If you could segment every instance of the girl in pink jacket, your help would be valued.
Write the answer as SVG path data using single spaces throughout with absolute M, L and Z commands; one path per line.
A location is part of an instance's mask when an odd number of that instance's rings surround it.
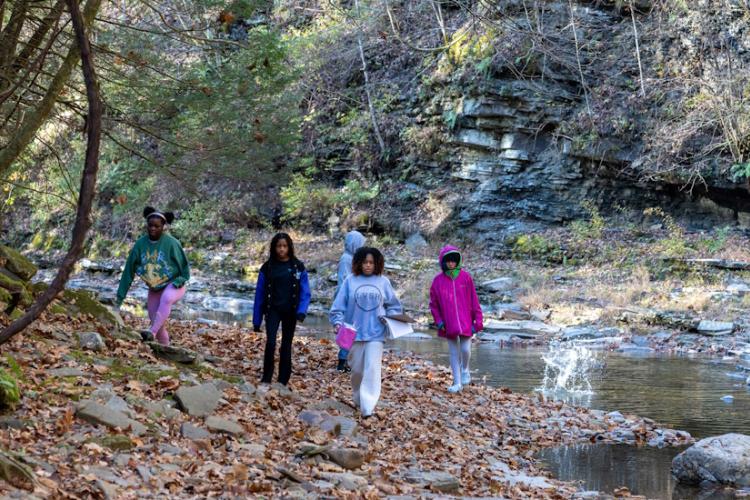
M 473 281 L 469 273 L 461 269 L 462 259 L 460 252 L 456 247 L 448 245 L 441 250 L 439 260 L 442 272 L 434 278 L 430 291 L 430 308 L 435 322 L 438 328 L 438 335 L 448 340 L 451 367 L 453 375 L 453 385 L 448 388 L 449 392 L 455 393 L 460 391 L 464 385 L 468 385 L 471 380 L 469 368 L 471 341 L 473 334 L 483 329 L 483 319 L 481 309 Z

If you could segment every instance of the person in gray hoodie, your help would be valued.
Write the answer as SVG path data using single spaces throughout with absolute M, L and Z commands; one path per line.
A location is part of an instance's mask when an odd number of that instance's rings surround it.
M 383 347 L 386 336 L 386 328 L 382 321 L 383 317 L 402 313 L 403 309 L 389 280 L 383 274 L 385 260 L 381 252 L 374 248 L 362 247 L 354 255 L 352 266 L 352 275 L 345 280 L 331 308 L 329 315 L 330 322 L 337 330 L 345 324 L 352 325 L 356 331 L 355 341 L 351 348 L 352 375 L 351 380 L 354 404 L 359 408 L 363 417 L 372 417 L 381 392 L 381 375 Z
M 337 285 L 334 300 L 347 277 L 352 274 L 352 263 L 353 257 L 357 250 L 364 246 L 366 237 L 357 231 L 351 231 L 346 234 L 344 244 L 345 250 L 339 261 L 337 273 Z M 347 362 L 349 351 L 342 348 L 339 348 L 337 370 L 343 372 L 349 372 L 350 368 Z

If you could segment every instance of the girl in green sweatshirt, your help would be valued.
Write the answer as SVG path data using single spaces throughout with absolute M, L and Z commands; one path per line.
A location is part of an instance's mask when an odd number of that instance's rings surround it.
M 165 226 L 174 220 L 174 214 L 170 212 L 159 212 L 151 207 L 145 207 L 143 214 L 147 222 L 147 234 L 138 239 L 129 254 L 118 288 L 116 303 L 119 308 L 124 300 L 136 274 L 142 278 L 149 288 L 147 306 L 151 326 L 149 331 L 142 333 L 143 341 L 155 339 L 163 345 L 169 345 L 169 336 L 165 326 L 173 305 L 184 296 L 186 289 L 185 285 L 190 277 L 189 263 L 179 241 L 170 235 L 164 233 Z

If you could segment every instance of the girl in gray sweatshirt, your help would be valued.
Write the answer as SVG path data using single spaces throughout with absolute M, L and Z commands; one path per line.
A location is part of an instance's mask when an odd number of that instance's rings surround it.
M 353 325 L 357 332 L 356 338 L 350 352 L 351 379 L 354 404 L 359 407 L 363 417 L 371 416 L 378 401 L 381 389 L 381 372 L 383 345 L 386 335 L 386 328 L 382 321 L 383 316 L 402 313 L 402 307 L 389 280 L 382 275 L 384 268 L 384 258 L 381 252 L 375 248 L 363 247 L 354 254 L 352 265 L 352 274 L 342 284 L 330 311 L 330 322 L 338 329 L 344 323 Z

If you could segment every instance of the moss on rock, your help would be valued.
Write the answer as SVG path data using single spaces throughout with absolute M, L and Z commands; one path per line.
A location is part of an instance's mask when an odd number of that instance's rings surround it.
M 101 321 L 119 328 L 123 327 L 122 319 L 103 304 L 96 300 L 90 292 L 82 290 L 74 290 L 66 289 L 63 293 L 63 302 L 69 315 L 77 315 L 88 314 Z
M 36 273 L 38 269 L 30 260 L 17 251 L 5 245 L 0 245 L 0 262 L 4 262 L 3 268 L 4 267 L 19 277 L 24 281 L 30 280 Z
M 0 287 L 14 294 L 19 293 L 25 290 L 25 285 L 22 279 L 10 271 L 9 270 L 0 268 Z

